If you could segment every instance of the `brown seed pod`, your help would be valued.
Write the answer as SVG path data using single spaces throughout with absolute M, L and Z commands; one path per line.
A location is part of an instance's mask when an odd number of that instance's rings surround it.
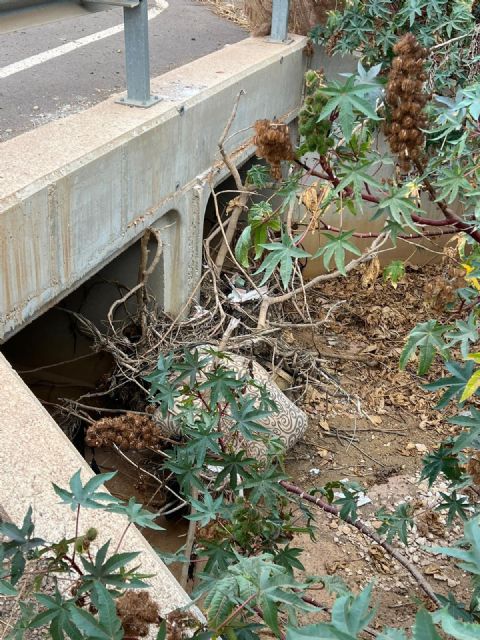
M 425 128 L 427 123 L 423 110 L 428 99 L 423 90 L 423 84 L 426 78 L 424 70 L 424 62 L 429 52 L 420 45 L 411 33 L 407 33 L 398 40 L 393 49 L 395 55 L 388 78 L 387 89 L 385 99 L 389 109 L 390 121 L 384 131 L 389 143 L 391 151 L 399 156 L 399 165 L 403 171 L 409 171 L 412 160 L 419 159 L 426 138 L 421 130 Z

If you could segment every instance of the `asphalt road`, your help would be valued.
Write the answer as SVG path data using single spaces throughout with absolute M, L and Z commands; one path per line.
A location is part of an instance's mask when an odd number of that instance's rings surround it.
M 123 30 L 103 38 L 101 32 L 123 23 L 122 10 L 116 7 L 108 11 L 96 13 L 0 35 L 0 142 L 47 122 L 82 110 L 125 88 Z M 192 0 L 168 0 L 169 6 L 149 22 L 151 76 L 155 76 L 242 39 L 248 35 L 243 29 L 214 14 L 207 4 L 201 4 Z M 82 39 L 79 48 L 63 53 L 70 43 Z M 53 50 L 61 55 L 46 60 Z

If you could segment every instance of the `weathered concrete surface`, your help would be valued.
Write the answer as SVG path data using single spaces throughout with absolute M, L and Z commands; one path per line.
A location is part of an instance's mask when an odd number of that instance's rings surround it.
M 244 91 L 232 129 L 239 133 L 230 141 L 228 148 L 239 164 L 252 154 L 250 127 L 256 119 L 285 116 L 287 120 L 295 118 L 300 103 L 306 59 L 304 54 L 305 38 L 295 36 L 290 44 L 273 44 L 261 39 L 246 39 L 153 80 L 152 89 L 165 100 L 148 110 L 125 108 L 110 99 L 86 111 L 50 124 L 0 144 L 0 339 L 8 337 L 56 302 L 107 263 L 139 237 L 143 230 L 169 213 L 169 222 L 164 232 L 164 305 L 166 310 L 175 313 L 183 306 L 200 272 L 203 216 L 210 189 L 226 175 L 219 162 L 218 141 L 239 92 Z
M 75 535 L 75 513 L 60 503 L 52 488 L 52 482 L 68 489 L 69 478 L 80 468 L 84 482 L 94 474 L 86 463 L 57 425 L 0 353 L 0 442 L 0 466 L 1 472 L 0 495 L 0 511 L 13 522 L 20 524 L 28 508 L 32 506 L 37 535 L 50 542 Z M 141 572 L 155 575 L 145 580 L 152 586 L 152 595 L 158 603 L 163 614 L 189 603 L 189 598 L 138 530 L 132 525 L 128 530 L 121 547 L 122 551 L 140 551 Z M 112 553 L 127 524 L 127 519 L 117 514 L 82 509 L 80 523 L 80 533 L 93 526 L 99 530 L 99 538 L 95 542 L 96 548 L 110 539 Z

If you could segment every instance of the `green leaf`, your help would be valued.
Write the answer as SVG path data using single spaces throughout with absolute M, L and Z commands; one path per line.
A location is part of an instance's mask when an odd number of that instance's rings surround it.
M 249 266 L 248 254 L 252 245 L 252 227 L 248 224 L 243 230 L 239 238 L 235 247 L 235 256 L 237 260 L 244 268 L 248 268 Z
M 477 369 L 472 375 L 469 379 L 466 384 L 463 392 L 460 398 L 460 402 L 464 402 L 473 396 L 477 392 L 480 387 L 480 369 Z
M 464 538 L 458 544 L 462 545 L 462 548 L 458 547 L 441 547 L 435 546 L 428 549 L 432 553 L 440 553 L 459 560 L 458 566 L 465 571 L 476 576 L 480 576 L 480 517 L 478 515 L 464 523 Z
M 414 232 L 418 233 L 418 229 L 411 219 L 412 211 L 419 215 L 421 213 L 414 200 L 409 198 L 409 190 L 407 186 L 397 191 L 392 190 L 388 196 L 382 200 L 378 206 L 377 211 L 373 218 L 377 218 L 383 212 L 387 212 L 392 220 L 401 227 L 410 227 Z
M 480 636 L 480 624 L 474 623 L 467 623 L 457 620 L 449 613 L 447 609 L 443 609 L 438 613 L 438 617 L 444 632 L 448 634 L 457 640 L 477 640 Z
M 190 498 L 190 503 L 195 510 L 196 511 L 185 518 L 194 521 L 198 521 L 203 528 L 211 521 L 216 519 L 222 510 L 223 500 L 223 494 L 214 500 L 210 493 L 205 492 L 202 501 Z
M 458 164 L 456 164 L 450 167 L 443 167 L 442 172 L 436 181 L 436 186 L 441 189 L 441 190 L 436 200 L 438 202 L 444 200 L 449 204 L 452 204 L 459 194 L 459 191 L 471 191 L 471 185 L 465 177 L 465 167 Z
M 17 591 L 15 587 L 10 583 L 4 579 L 0 579 L 0 595 L 8 597 L 15 596 L 16 596 L 18 592 Z
M 349 231 L 338 234 L 337 236 L 327 233 L 323 233 L 322 235 L 330 239 L 324 246 L 320 248 L 312 258 L 314 259 L 323 254 L 323 262 L 325 269 L 329 270 L 330 262 L 333 257 L 337 270 L 343 275 L 347 275 L 345 268 L 345 257 L 346 251 L 358 256 L 361 255 L 361 251 L 353 244 L 346 239 L 349 238 L 353 235 L 354 231 Z
M 426 609 L 422 608 L 416 613 L 415 623 L 413 630 L 413 640 L 442 640 L 435 629 L 431 616 Z
M 167 634 L 167 629 L 166 622 L 164 619 L 159 626 L 159 630 L 156 637 L 156 640 L 166 640 Z
M 376 512 L 376 518 L 382 522 L 381 526 L 376 531 L 381 535 L 386 534 L 386 539 L 388 543 L 392 543 L 396 535 L 404 544 L 408 544 L 407 527 L 413 527 L 412 510 L 411 505 L 404 503 L 400 503 L 395 509 L 394 513 L 389 512 L 383 508 Z
M 400 368 L 405 369 L 407 363 L 413 356 L 418 349 L 419 353 L 419 358 L 417 370 L 419 375 L 424 375 L 430 367 L 437 351 L 442 357 L 446 358 L 448 354 L 447 346 L 443 339 L 443 337 L 447 329 L 435 320 L 427 320 L 429 321 L 417 324 L 410 333 L 406 344 L 402 352 L 400 359 Z
M 104 585 L 100 583 L 96 583 L 93 589 L 92 600 L 98 611 L 98 618 L 102 630 L 106 632 L 108 638 L 115 640 L 121 640 L 124 634 L 121 621 L 117 615 L 116 604 L 113 598 Z
M 110 542 L 108 541 L 99 549 L 93 561 L 92 561 L 80 555 L 80 560 L 84 567 L 85 573 L 82 577 L 82 585 L 80 591 L 84 591 L 98 583 L 123 588 L 142 588 L 148 586 L 140 580 L 134 569 L 127 570 L 126 565 L 138 557 L 139 552 L 128 552 L 115 554 L 106 559 Z
M 261 245 L 266 251 L 270 252 L 255 273 L 257 275 L 263 272 L 263 277 L 260 283 L 260 286 L 266 283 L 272 275 L 276 268 L 280 267 L 280 273 L 283 287 L 287 290 L 293 271 L 293 261 L 296 259 L 310 257 L 310 253 L 298 247 L 295 243 L 300 241 L 300 236 L 293 239 L 287 234 L 283 234 L 281 242 L 275 242 Z
M 334 111 L 338 111 L 338 120 L 346 142 L 351 139 L 356 118 L 356 114 L 363 116 L 375 121 L 381 120 L 380 119 L 368 101 L 364 99 L 364 95 L 372 91 L 372 84 L 356 84 L 356 75 L 353 75 L 342 85 L 336 82 L 331 82 L 325 87 L 319 88 L 319 94 L 326 96 L 329 98 L 319 115 L 317 121 L 320 122 L 328 118 Z
M 99 474 L 90 479 L 85 485 L 82 485 L 80 474 L 80 469 L 70 478 L 70 492 L 53 484 L 54 491 L 60 498 L 63 503 L 69 505 L 73 511 L 79 507 L 95 509 L 103 509 L 106 505 L 101 503 L 107 501 L 111 503 L 119 502 L 121 501 L 115 498 L 110 494 L 103 492 L 98 492 L 97 489 L 106 482 L 110 480 L 116 475 L 116 471 L 107 473 Z
M 387 265 L 383 271 L 383 281 L 391 283 L 394 289 L 396 289 L 398 284 L 405 276 L 405 265 L 403 261 L 399 260 L 394 260 Z
M 158 530 L 164 530 L 164 528 L 158 525 L 154 521 L 158 515 L 143 509 L 141 504 L 137 503 L 134 497 L 130 497 L 128 503 L 108 505 L 106 510 L 110 512 L 117 513 L 127 516 L 129 522 L 140 527 Z
M 447 346 L 451 347 L 459 343 L 462 356 L 465 360 L 467 358 L 469 351 L 469 344 L 477 342 L 479 338 L 479 335 L 477 325 L 477 320 L 473 312 L 471 313 L 467 321 L 457 320 L 455 324 L 457 331 L 450 331 L 445 334 L 445 337 L 450 340 L 450 344 Z
M 468 520 L 469 512 L 471 508 L 467 498 L 462 495 L 457 495 L 456 489 L 450 495 L 445 493 L 440 492 L 440 494 L 444 500 L 444 502 L 439 504 L 435 509 L 437 511 L 448 509 L 447 520 L 447 526 L 451 526 L 455 517 L 459 517 L 464 522 Z
M 442 378 L 431 383 L 424 385 L 424 389 L 431 391 L 436 391 L 442 388 L 447 388 L 435 408 L 440 409 L 446 407 L 453 398 L 462 396 L 468 382 L 472 375 L 474 368 L 474 363 L 468 360 L 464 365 L 451 361 L 445 362 L 445 368 L 453 375 Z

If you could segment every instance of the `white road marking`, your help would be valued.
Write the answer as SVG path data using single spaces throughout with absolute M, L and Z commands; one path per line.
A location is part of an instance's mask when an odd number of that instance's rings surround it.
M 123 31 L 124 27 L 123 23 L 104 30 L 72 41 L 55 48 L 32 56 L 6 66 L 0 69 L 0 79 L 2 79 L 31 68 L 50 60 L 56 58 L 80 48 Z M 158 0 L 154 8 L 149 9 L 148 14 L 148 19 L 150 20 L 158 16 L 164 9 L 168 7 L 168 3 L 162 0 Z

